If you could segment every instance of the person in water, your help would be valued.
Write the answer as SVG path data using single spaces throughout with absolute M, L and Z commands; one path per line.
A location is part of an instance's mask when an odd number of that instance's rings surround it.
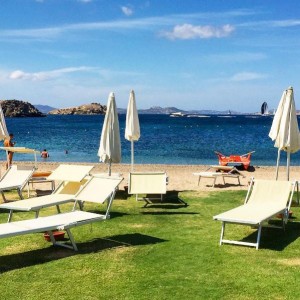
M 41 157 L 44 158 L 48 158 L 49 156 L 49 154 L 45 148 L 41 153 Z
M 13 133 L 10 133 L 9 136 L 4 139 L 4 147 L 14 147 L 15 143 L 13 140 L 14 136 Z M 12 151 L 7 151 L 7 156 L 6 169 L 7 169 L 12 165 L 13 153 Z

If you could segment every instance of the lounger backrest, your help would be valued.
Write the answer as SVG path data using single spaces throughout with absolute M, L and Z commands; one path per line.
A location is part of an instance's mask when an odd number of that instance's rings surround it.
M 131 194 L 166 194 L 166 183 L 167 177 L 165 172 L 133 172 L 129 174 L 129 182 L 128 193 Z
M 114 194 L 117 188 L 123 179 L 124 178 L 114 177 L 100 177 L 92 176 L 91 178 L 83 187 L 77 194 L 75 197 L 75 200 L 92 202 L 99 203 L 104 203 L 107 198 Z
M 75 195 L 80 189 L 87 181 L 87 179 L 85 179 L 80 182 L 67 182 L 63 183 L 60 187 L 55 193 L 58 194 L 66 194 Z
M 16 186 L 21 187 L 25 185 L 31 177 L 35 169 L 34 167 L 24 167 L 13 165 L 12 165 L 3 176 L 0 181 L 0 187 L 5 186 L 9 187 Z
M 293 183 L 288 181 L 265 180 L 255 180 L 254 183 L 252 192 L 249 199 L 247 203 L 252 203 L 250 204 L 256 203 L 260 204 L 264 203 L 265 204 L 267 203 L 271 205 L 281 205 L 284 207 L 286 206 L 289 200 L 290 192 L 292 191 L 292 187 Z
M 88 175 L 94 166 L 78 165 L 67 165 L 61 164 L 49 175 L 47 179 L 49 180 L 68 181 L 75 182 L 79 182 L 84 179 L 85 176 Z

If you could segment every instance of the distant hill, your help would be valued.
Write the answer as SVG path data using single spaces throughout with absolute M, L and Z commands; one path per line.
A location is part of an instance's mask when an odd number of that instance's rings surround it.
M 99 103 L 89 103 L 91 104 L 86 104 L 74 107 L 59 109 L 52 110 L 47 114 L 58 115 L 92 115 L 105 114 L 106 110 L 106 106 L 102 105 Z
M 140 114 L 169 114 L 176 113 L 180 112 L 184 114 L 201 114 L 206 115 L 219 114 L 223 115 L 232 114 L 240 114 L 239 112 L 226 110 L 226 111 L 203 110 L 184 110 L 174 107 L 166 107 L 164 108 L 159 106 L 155 106 L 148 109 L 142 109 L 138 110 L 139 115 Z M 119 110 L 118 108 L 118 113 L 122 114 L 126 114 L 126 109 L 120 108 Z
M 138 110 L 138 113 L 141 114 L 170 114 L 176 112 L 184 112 L 184 111 L 174 107 L 167 107 L 163 108 L 158 106 L 155 106 L 148 109 L 142 109 Z M 122 108 L 118 108 L 118 113 L 121 114 L 126 114 L 126 109 Z
M 2 100 L 0 101 L 4 116 L 7 117 L 41 117 L 45 116 L 45 115 L 30 103 L 25 101 L 17 100 L 13 99 L 15 100 Z
M 57 108 L 46 105 L 34 104 L 35 107 L 41 112 L 45 114 L 46 114 L 53 110 L 57 109 Z
M 179 112 L 183 110 L 173 107 L 167 107 L 163 108 L 158 106 L 155 106 L 148 109 L 140 109 L 139 112 L 141 114 L 170 114 L 175 112 Z

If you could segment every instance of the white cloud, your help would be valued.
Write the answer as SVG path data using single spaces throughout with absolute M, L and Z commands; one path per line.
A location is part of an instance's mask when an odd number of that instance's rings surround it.
M 233 75 L 230 79 L 230 81 L 248 81 L 253 80 L 266 78 L 267 77 L 266 74 L 257 73 L 253 72 L 243 72 Z
M 202 32 L 200 36 L 204 35 L 205 31 L 216 36 L 229 35 L 235 28 L 229 24 L 219 28 L 210 26 L 192 26 L 185 23 L 193 21 L 196 22 L 205 22 L 211 21 L 214 18 L 219 19 L 220 17 L 231 16 L 243 16 L 246 12 L 236 11 L 231 11 L 221 13 L 208 13 L 182 14 L 170 15 L 159 17 L 154 17 L 129 19 L 125 19 L 103 22 L 77 23 L 62 26 L 31 29 L 22 29 L 0 30 L 0 39 L 5 40 L 8 38 L 18 39 L 22 38 L 43 39 L 43 40 L 56 38 L 63 34 L 74 31 L 93 30 L 150 30 L 157 29 L 162 30 L 162 27 L 175 26 L 177 32 L 184 29 L 194 35 L 200 35 L 199 31 Z M 173 32 L 167 32 L 162 34 L 172 37 Z M 186 25 L 191 27 L 189 28 L 179 28 Z M 175 25 L 180 23 L 185 24 L 181 26 Z
M 85 3 L 89 3 L 93 1 L 94 0 L 77 0 L 78 2 Z
M 161 35 L 167 38 L 172 40 L 179 39 L 184 39 L 182 40 L 201 38 L 201 39 L 216 38 L 220 38 L 229 36 L 235 29 L 234 26 L 228 24 L 221 27 L 215 27 L 207 25 L 205 26 L 196 26 L 189 24 L 185 24 L 181 25 L 176 25 L 171 32 L 163 32 Z
M 31 73 L 25 72 L 21 70 L 16 70 L 12 72 L 8 75 L 8 78 L 14 80 L 20 80 L 39 81 L 43 81 L 62 76 L 64 74 L 68 73 L 81 72 L 85 72 L 95 70 L 95 69 L 90 67 L 86 67 L 82 66 L 84 67 L 75 67 L 65 68 L 48 71 L 39 72 Z
M 122 6 L 121 9 L 123 13 L 127 16 L 131 16 L 133 13 L 133 9 L 128 6 Z

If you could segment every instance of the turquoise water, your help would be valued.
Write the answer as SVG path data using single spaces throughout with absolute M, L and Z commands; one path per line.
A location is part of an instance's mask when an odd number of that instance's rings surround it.
M 272 117 L 262 117 L 252 118 L 248 116 L 231 116 L 226 117 L 216 116 L 206 117 L 176 118 L 165 115 L 140 115 L 141 138 L 135 144 L 135 163 L 140 164 L 214 164 L 218 162 L 214 150 L 227 154 L 244 154 L 250 151 L 256 151 L 252 157 L 251 165 L 275 165 L 277 156 L 277 150 L 268 136 L 272 121 Z M 97 155 L 104 116 L 58 116 L 50 115 L 44 118 L 6 118 L 6 123 L 9 131 L 15 134 L 16 146 L 22 146 L 36 149 L 41 151 L 45 148 L 49 151 L 50 157 L 45 161 L 60 162 L 90 162 L 94 163 L 99 161 Z M 122 154 L 122 163 L 130 163 L 130 142 L 124 139 L 125 123 L 125 115 L 119 115 Z M 300 153 L 291 155 L 291 165 L 300 165 Z M 15 154 L 14 161 L 32 159 L 27 155 Z M 0 151 L 0 159 L 5 160 L 4 151 Z M 282 152 L 282 163 L 284 163 L 286 153 Z M 44 161 L 39 156 L 38 161 Z M 69 154 L 64 154 L 67 149 Z

